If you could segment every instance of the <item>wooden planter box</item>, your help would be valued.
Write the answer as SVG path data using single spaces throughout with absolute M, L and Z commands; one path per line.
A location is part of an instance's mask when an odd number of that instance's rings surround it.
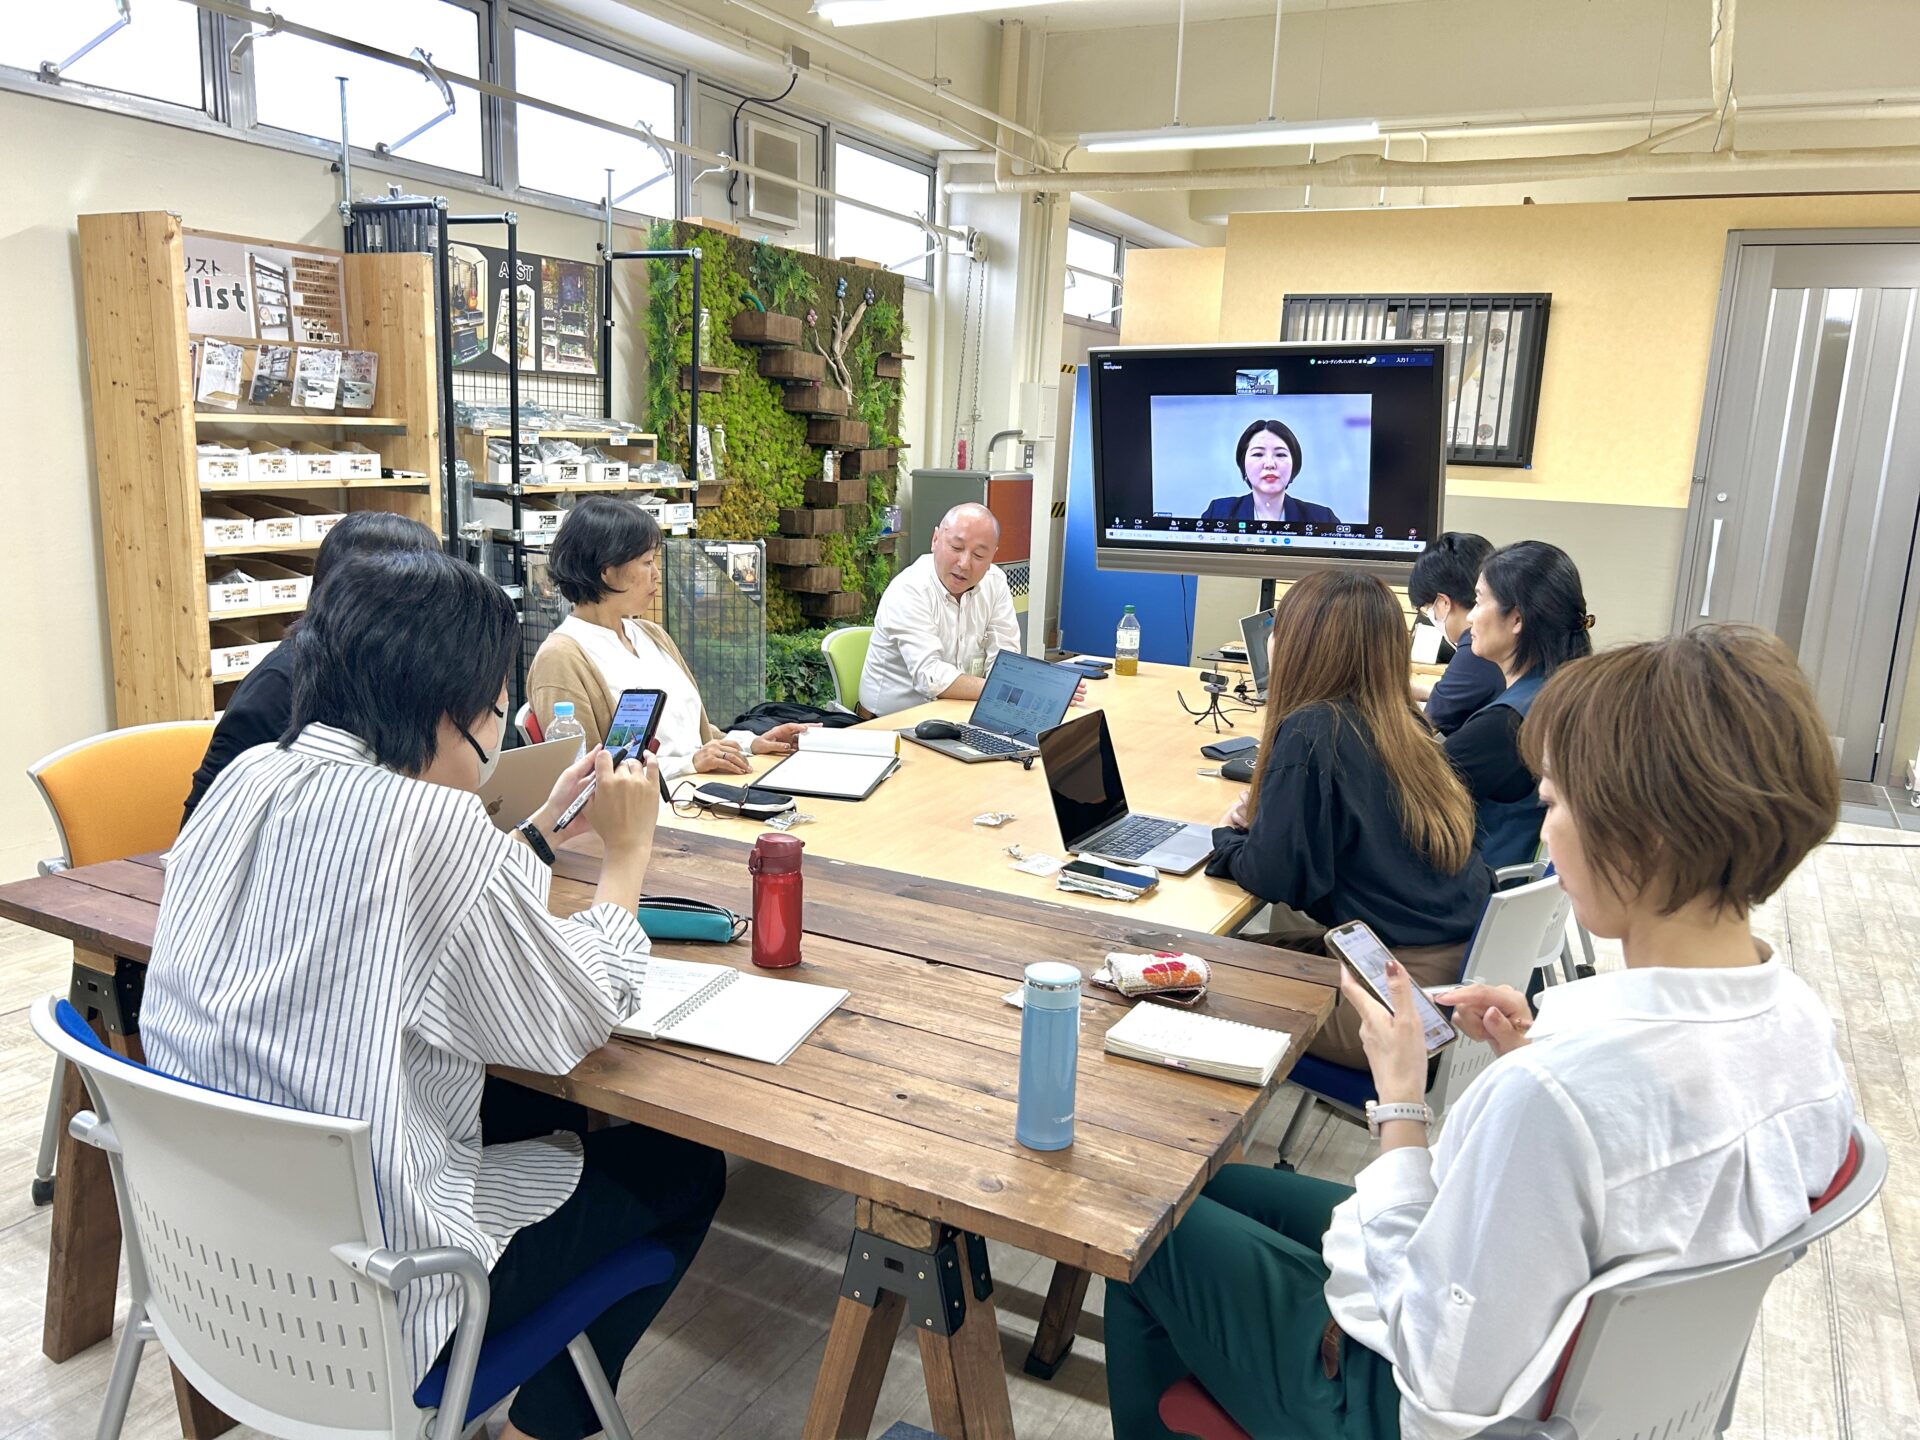
M 860 614 L 864 604 L 862 596 L 857 592 L 843 591 L 825 595 L 801 595 L 800 600 L 802 611 L 811 618 L 828 620 L 848 618 Z
M 725 482 L 702 484 L 698 486 L 694 499 L 695 507 L 707 507 L 716 506 L 722 502 L 727 487 Z
M 818 565 L 822 559 L 823 543 L 818 537 L 796 538 L 768 538 L 765 542 L 766 560 L 771 565 L 794 567 Z
M 913 359 L 913 356 L 897 352 L 883 352 L 875 355 L 875 377 L 882 379 L 903 379 L 904 362 Z
M 878 474 L 889 474 L 896 468 L 898 461 L 897 450 L 886 448 L 867 448 L 847 451 L 841 458 L 839 468 L 841 475 L 849 477 L 857 476 L 866 477 Z
M 784 534 L 796 536 L 811 536 L 842 533 L 845 527 L 845 513 L 837 508 L 814 509 L 810 508 L 788 507 L 779 511 L 779 528 Z
M 789 412 L 816 416 L 837 417 L 846 415 L 850 407 L 850 397 L 844 389 L 818 384 L 796 384 L 787 386 L 782 397 L 783 407 Z
M 865 504 L 868 498 L 868 482 L 864 477 L 831 481 L 813 480 L 805 481 L 805 493 L 807 502 L 811 507 L 842 506 Z
M 878 536 L 872 545 L 876 553 L 885 554 L 891 554 L 895 552 L 899 537 L 896 533 Z
M 730 326 L 730 334 L 736 343 L 760 346 L 796 346 L 801 343 L 804 331 L 802 320 L 798 317 L 771 312 L 760 312 L 749 307 L 736 312 Z
M 807 442 L 813 446 L 838 449 L 859 449 L 865 447 L 870 437 L 869 426 L 863 421 L 840 418 L 813 418 L 808 423 Z
M 842 588 L 842 571 L 840 566 L 816 565 L 797 569 L 784 569 L 781 574 L 781 583 L 789 591 L 797 594 L 822 595 L 840 592 Z
M 759 353 L 758 372 L 764 378 L 786 381 L 823 382 L 827 375 L 826 358 L 815 351 L 801 348 L 768 348 Z
M 702 365 L 700 372 L 699 390 L 704 393 L 719 393 L 726 378 L 737 375 L 739 371 L 733 368 Z M 680 384 L 683 389 L 691 388 L 691 366 L 682 366 Z

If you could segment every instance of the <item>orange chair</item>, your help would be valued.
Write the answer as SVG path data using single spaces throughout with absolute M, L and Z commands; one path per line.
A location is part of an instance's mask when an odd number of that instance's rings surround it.
M 60 749 L 27 768 L 52 816 L 64 851 L 58 861 L 41 862 L 42 873 L 162 850 L 175 840 L 194 772 L 204 757 L 214 729 L 211 719 L 152 723 L 105 732 Z
M 27 771 L 48 807 L 60 840 L 62 855 L 39 862 L 41 874 L 167 849 L 175 839 L 193 776 L 205 754 L 215 726 L 211 719 L 151 723 L 106 732 L 69 745 L 32 764 Z M 51 1202 L 64 1067 L 57 1061 L 32 1192 L 36 1206 Z

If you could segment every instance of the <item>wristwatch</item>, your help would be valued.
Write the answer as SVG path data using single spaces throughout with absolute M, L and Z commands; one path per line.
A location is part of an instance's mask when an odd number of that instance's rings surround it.
M 1417 1121 L 1430 1130 L 1434 1117 L 1432 1109 L 1424 1102 L 1414 1103 L 1400 1102 L 1386 1103 L 1370 1100 L 1364 1105 L 1369 1132 L 1376 1140 L 1380 1135 L 1382 1125 L 1390 1121 L 1403 1120 Z
M 555 853 L 535 822 L 530 818 L 516 827 L 538 859 L 550 868 L 555 864 Z

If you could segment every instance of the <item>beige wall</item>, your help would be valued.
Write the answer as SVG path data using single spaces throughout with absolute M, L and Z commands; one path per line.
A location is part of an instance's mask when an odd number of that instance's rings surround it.
M 336 212 L 337 180 L 322 160 L 56 101 L 0 92 L 0 128 L 6 155 L 6 210 L 0 220 L 0 272 L 6 275 L 8 345 L 0 348 L 0 422 L 10 454 L 8 498 L 15 542 L 7 550 L 18 614 L 0 636 L 0 658 L 14 696 L 0 734 L 0 879 L 17 878 L 57 849 L 54 833 L 24 768 L 41 755 L 113 724 L 102 561 L 91 457 L 90 420 L 75 216 L 87 212 L 169 209 L 195 228 L 332 246 L 342 243 Z M 591 258 L 601 230 L 593 219 L 535 208 L 520 200 L 519 244 L 531 252 Z M 616 410 L 635 417 L 644 391 L 628 344 L 642 333 L 628 323 L 616 348 Z M 924 361 L 908 367 L 905 438 L 923 455 Z M 911 334 L 925 338 L 931 325 L 925 292 L 909 292 L 906 314 Z M 456 212 L 499 211 L 500 197 L 449 191 Z M 376 193 L 385 181 L 375 170 L 355 165 L 355 190 Z
M 1727 235 L 1730 230 L 1920 225 L 1920 195 L 1781 197 L 1543 206 L 1236 215 L 1229 221 L 1227 246 L 1211 251 L 1140 252 L 1130 257 L 1126 341 L 1268 340 L 1277 337 L 1282 299 L 1292 293 L 1546 291 L 1554 295 L 1533 464 L 1526 472 L 1450 466 L 1446 492 L 1446 524 L 1480 530 L 1499 543 L 1530 536 L 1563 545 L 1580 565 L 1602 645 L 1665 634 L 1670 620 Z M 1253 582 L 1202 580 L 1196 614 L 1197 648 L 1229 638 L 1258 591 Z M 1910 760 L 1920 743 L 1920 670 L 1915 666 L 1894 753 Z M 1205 296 L 1214 262 L 1220 269 L 1218 320 L 1213 324 Z

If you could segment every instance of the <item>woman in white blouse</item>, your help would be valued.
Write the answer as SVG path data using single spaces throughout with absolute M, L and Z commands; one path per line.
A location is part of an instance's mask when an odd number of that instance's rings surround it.
M 634 917 L 653 842 L 659 783 L 651 763 L 614 765 L 603 749 L 569 767 L 544 806 L 510 839 L 493 827 L 475 791 L 492 770 L 504 738 L 506 677 L 520 637 L 511 602 L 473 567 L 435 550 L 348 557 L 318 590 L 297 636 L 289 738 L 248 750 L 221 772 L 173 846 L 146 986 L 142 1028 L 148 1062 L 166 1073 L 273 1104 L 368 1120 L 386 1244 L 399 1250 L 458 1245 L 490 1267 L 489 1332 L 513 1325 L 637 1238 L 651 1235 L 675 1255 L 672 1282 L 616 1300 L 586 1329 L 611 1378 L 693 1259 L 724 1189 L 724 1158 L 710 1148 L 637 1125 L 593 1131 L 526 1091 L 501 1114 L 484 1068 L 493 1063 L 560 1076 L 604 1043 L 644 987 L 649 943 Z M 548 911 L 553 818 L 594 775 L 599 784 L 579 823 L 598 833 L 606 856 L 592 907 L 564 919 Z M 521 1388 L 510 1412 L 507 1439 L 574 1440 L 599 1428 L 584 1390 L 564 1353 Z M 400 1321 L 416 1384 L 444 1352 L 460 1313 L 458 1286 L 443 1276 L 410 1284 L 399 1295 Z
M 1570 663 L 1542 688 L 1520 737 L 1548 811 L 1542 833 L 1580 922 L 1621 942 L 1626 968 L 1544 991 L 1538 1020 L 1515 990 L 1471 984 L 1441 996 L 1459 1028 L 1501 1054 L 1454 1106 L 1433 1149 L 1424 1112 L 1427 1063 L 1406 972 L 1390 968 L 1391 1014 L 1345 974 L 1342 993 L 1358 1010 L 1379 1103 L 1368 1108 L 1381 1151 L 1351 1188 L 1281 1171 L 1231 1165 L 1213 1180 L 1133 1284 L 1107 1288 L 1108 1385 L 1117 1440 L 1167 1436 L 1155 1413 L 1160 1393 L 1190 1373 L 1252 1434 L 1313 1438 L 1457 1440 L 1513 1415 L 1537 1415 L 1557 1360 L 1595 1292 L 1653 1272 L 1739 1258 L 1762 1250 L 1803 1222 L 1844 1161 L 1854 1112 L 1828 1016 L 1810 989 L 1750 933 L 1748 916 L 1829 832 L 1838 814 L 1838 775 L 1810 686 L 1781 642 L 1759 630 L 1716 626 Z
M 667 696 L 657 732 L 660 774 L 670 781 L 691 772 L 744 775 L 750 768 L 747 753 L 785 754 L 804 725 L 780 725 L 759 736 L 750 731 L 720 732 L 709 720 L 690 669 L 664 628 L 636 616 L 649 607 L 660 587 L 659 556 L 661 533 L 652 515 L 633 504 L 606 496 L 583 499 L 565 518 L 549 552 L 549 574 L 573 611 L 542 644 L 528 676 L 529 700 L 543 729 L 552 723 L 554 704 L 570 701 L 591 742 L 605 736 L 619 695 L 626 689 L 660 689 Z

